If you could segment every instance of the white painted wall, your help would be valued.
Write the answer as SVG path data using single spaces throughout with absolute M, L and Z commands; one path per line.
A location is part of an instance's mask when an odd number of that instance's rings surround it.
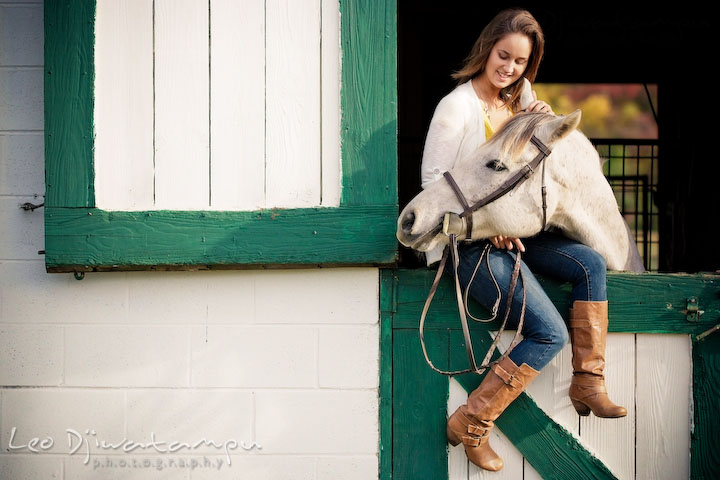
M 272 479 L 377 479 L 378 419 L 378 270 L 371 268 L 253 271 L 90 273 L 80 282 L 70 274 L 47 274 L 38 251 L 43 249 L 43 209 L 27 212 L 17 208 L 24 202 L 42 203 L 44 191 L 43 126 L 43 2 L 0 1 L 0 446 L 0 479 Z M 210 447 L 167 453 L 138 449 L 131 453 L 94 447 L 94 441 L 150 443 L 152 432 L 158 442 L 232 441 L 261 444 L 263 449 L 233 450 L 229 467 L 222 452 Z M 90 440 L 91 454 L 86 466 L 84 449 L 69 455 L 67 428 L 77 431 Z M 42 440 L 53 437 L 53 447 L 33 454 L 26 445 L 34 438 Z M 16 428 L 14 445 L 26 447 L 7 452 L 12 428 Z
M 107 210 L 249 210 L 276 207 L 338 206 L 340 194 L 340 29 L 338 0 L 98 0 L 96 20 L 95 125 L 95 187 L 97 206 Z

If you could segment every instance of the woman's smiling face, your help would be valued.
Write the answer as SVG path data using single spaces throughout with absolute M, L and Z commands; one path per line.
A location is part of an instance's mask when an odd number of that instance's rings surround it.
M 526 69 L 532 49 L 532 44 L 530 38 L 521 33 L 510 33 L 501 38 L 493 47 L 488 58 L 483 75 L 494 87 L 501 89 L 507 87 L 512 84 L 520 78 Z

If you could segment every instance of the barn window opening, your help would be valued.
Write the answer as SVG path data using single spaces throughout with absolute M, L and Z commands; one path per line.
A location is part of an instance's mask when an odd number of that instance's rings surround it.
M 549 103 L 557 114 L 568 114 L 577 109 L 582 109 L 582 119 L 579 127 L 595 146 L 603 162 L 603 171 L 614 191 L 619 207 L 635 237 L 638 248 L 647 270 L 657 271 L 659 267 L 659 243 L 657 194 L 659 165 L 658 160 L 657 84 L 586 84 L 535 83 L 534 88 L 539 98 Z

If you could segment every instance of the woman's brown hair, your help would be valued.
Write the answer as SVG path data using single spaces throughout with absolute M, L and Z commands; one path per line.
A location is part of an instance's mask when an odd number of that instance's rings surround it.
M 512 33 L 520 33 L 525 35 L 531 40 L 532 48 L 528 64 L 523 74 L 530 82 L 534 82 L 544 51 L 544 35 L 538 22 L 527 10 L 519 9 L 507 9 L 498 13 L 482 31 L 461 69 L 451 75 L 460 84 L 464 83 L 483 72 L 492 49 L 496 43 L 506 35 Z M 517 111 L 519 100 L 523 84 L 521 78 L 501 91 L 501 96 L 513 110 Z

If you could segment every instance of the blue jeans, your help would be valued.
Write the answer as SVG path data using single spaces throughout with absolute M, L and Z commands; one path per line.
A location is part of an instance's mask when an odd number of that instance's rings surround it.
M 536 236 L 522 240 L 526 250 L 522 257 L 522 270 L 526 293 L 526 313 L 522 331 L 523 339 L 509 355 L 516 365 L 526 364 L 539 371 L 568 343 L 568 331 L 565 321 L 538 282 L 531 270 L 549 278 L 572 283 L 571 303 L 577 300 L 592 301 L 606 301 L 606 266 L 604 258 L 591 248 L 556 233 L 543 232 Z M 489 252 L 489 262 L 502 294 L 497 318 L 504 318 L 507 295 L 515 257 L 514 250 L 509 253 L 492 247 Z M 484 261 L 476 275 L 469 292 L 472 298 L 490 311 L 495 301 L 497 293 Z M 462 287 L 466 288 L 486 242 L 459 244 L 459 259 L 458 273 Z M 518 280 L 507 328 L 517 328 L 522 300 L 521 284 Z

